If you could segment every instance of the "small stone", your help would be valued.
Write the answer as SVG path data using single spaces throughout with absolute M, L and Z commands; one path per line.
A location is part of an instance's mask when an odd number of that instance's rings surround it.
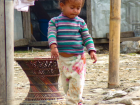
M 97 88 L 99 89 L 91 89 L 90 92 L 97 93 L 103 93 L 105 91 L 101 88 Z
M 119 102 L 119 103 L 127 105 L 133 105 L 133 101 L 130 99 L 124 99 Z
M 112 96 L 117 97 L 121 97 L 127 95 L 127 92 L 123 91 L 119 90 L 121 91 L 118 91 Z
M 121 43 L 120 50 L 121 53 L 135 53 L 140 51 L 139 44 L 137 41 L 125 41 Z
M 140 89 L 140 86 L 135 86 L 137 87 L 132 87 L 125 90 L 123 91 L 129 92 L 136 91 Z
M 118 97 L 122 97 L 128 94 L 127 93 L 127 92 L 121 90 L 117 91 L 115 89 L 111 89 L 107 94 L 105 98 L 103 99 L 106 100 L 107 100 Z

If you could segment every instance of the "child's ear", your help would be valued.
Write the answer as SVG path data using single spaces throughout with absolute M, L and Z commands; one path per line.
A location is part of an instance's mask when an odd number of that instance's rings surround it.
M 64 5 L 61 1 L 60 3 L 60 7 L 63 12 L 63 10 Z

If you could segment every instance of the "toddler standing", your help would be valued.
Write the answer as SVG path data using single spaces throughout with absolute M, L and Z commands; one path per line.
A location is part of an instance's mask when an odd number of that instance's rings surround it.
M 53 58 L 57 58 L 58 60 L 58 65 L 60 72 L 61 79 L 64 91 L 67 97 L 66 98 L 66 105 L 83 105 L 82 102 L 82 96 L 84 85 L 86 70 L 86 61 L 84 53 L 84 48 L 83 44 L 85 45 L 92 60 L 93 58 L 94 60 L 93 64 L 94 63 L 98 60 L 97 59 L 95 52 L 96 52 L 94 45 L 94 43 L 89 32 L 86 24 L 84 20 L 77 16 L 81 13 L 80 12 L 82 7 L 83 7 L 85 0 L 59 0 L 59 3 L 62 13 L 57 17 L 52 18 L 49 23 L 48 34 L 48 40 L 51 50 L 51 57 Z

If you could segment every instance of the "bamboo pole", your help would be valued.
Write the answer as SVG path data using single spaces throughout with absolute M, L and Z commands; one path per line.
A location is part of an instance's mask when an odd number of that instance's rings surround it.
M 6 67 L 7 73 L 6 78 L 7 82 L 6 80 L 7 84 L 7 105 L 14 105 L 14 13 L 13 0 L 5 0 L 5 11 L 6 27 L 6 44 L 5 42 L 6 46 Z
M 120 30 L 121 14 L 121 0 L 110 0 L 110 29 L 109 44 L 109 71 L 108 86 L 110 88 L 114 88 L 119 87 L 119 64 L 120 48 Z

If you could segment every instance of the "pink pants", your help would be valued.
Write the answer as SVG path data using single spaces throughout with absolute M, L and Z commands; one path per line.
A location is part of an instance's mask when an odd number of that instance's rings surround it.
M 59 56 L 58 65 L 60 71 L 60 75 L 64 91 L 67 96 L 66 99 L 66 105 L 83 105 L 81 104 L 82 100 L 82 96 L 84 85 L 86 70 L 86 60 L 84 54 L 82 55 L 75 56 L 69 57 L 65 57 Z

